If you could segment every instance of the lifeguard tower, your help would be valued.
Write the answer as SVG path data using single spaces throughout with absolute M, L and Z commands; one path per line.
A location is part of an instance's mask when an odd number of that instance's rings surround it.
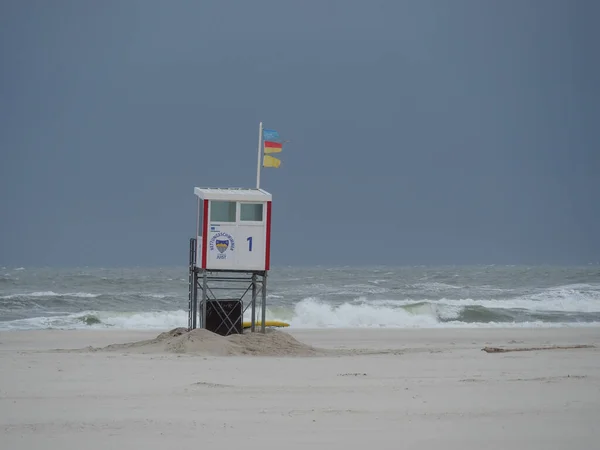
M 197 220 L 195 237 L 190 239 L 189 260 L 189 308 L 188 329 L 205 328 L 222 335 L 242 333 L 244 329 L 243 321 L 244 313 L 251 307 L 250 329 L 254 333 L 257 323 L 257 297 L 261 296 L 260 312 L 261 316 L 260 325 L 261 332 L 265 333 L 267 275 L 270 265 L 271 213 L 272 195 L 262 189 L 228 188 L 205 188 L 195 187 L 194 192 L 197 197 Z M 250 301 L 244 305 L 244 298 L 250 292 Z

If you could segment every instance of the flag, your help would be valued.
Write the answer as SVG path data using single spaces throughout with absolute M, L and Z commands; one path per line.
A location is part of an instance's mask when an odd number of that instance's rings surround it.
M 276 141 L 280 140 L 280 137 L 277 131 L 269 129 L 264 129 L 263 132 L 263 139 L 266 141 Z
M 273 167 L 277 168 L 280 166 L 281 162 L 278 158 L 273 157 L 269 155 L 264 155 L 263 163 L 263 167 Z
M 283 143 L 277 131 L 270 129 L 263 129 L 263 150 L 264 154 L 263 161 L 263 167 L 272 167 L 277 168 L 281 165 L 281 160 L 269 155 L 272 153 L 278 153 L 282 152 Z
M 271 141 L 265 141 L 264 144 L 264 152 L 265 154 L 274 153 L 278 153 L 282 151 L 282 143 Z

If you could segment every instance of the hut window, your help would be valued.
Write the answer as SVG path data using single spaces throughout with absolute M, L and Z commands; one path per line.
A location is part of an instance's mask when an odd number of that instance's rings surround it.
M 240 221 L 263 221 L 263 203 L 240 203 Z
M 216 222 L 236 222 L 236 202 L 228 201 L 211 201 L 210 220 Z

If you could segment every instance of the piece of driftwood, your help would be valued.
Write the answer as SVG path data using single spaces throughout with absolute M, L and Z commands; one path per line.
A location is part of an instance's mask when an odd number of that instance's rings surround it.
M 490 353 L 503 353 L 508 352 L 527 351 L 550 350 L 578 349 L 587 348 L 595 348 L 595 345 L 573 345 L 571 346 L 562 346 L 540 347 L 533 347 L 511 348 L 487 347 L 485 347 L 481 350 Z

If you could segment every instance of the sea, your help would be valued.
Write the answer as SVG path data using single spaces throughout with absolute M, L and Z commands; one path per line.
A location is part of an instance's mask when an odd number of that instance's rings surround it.
M 269 272 L 266 318 L 288 322 L 291 328 L 380 328 L 579 327 L 600 325 L 600 266 L 566 267 L 542 266 L 490 266 L 403 267 L 276 267 Z M 51 268 L 1 267 L 0 272 L 0 331 L 50 329 L 133 329 L 162 330 L 188 326 L 188 270 L 186 266 L 163 268 L 81 268 L 61 269 Z

